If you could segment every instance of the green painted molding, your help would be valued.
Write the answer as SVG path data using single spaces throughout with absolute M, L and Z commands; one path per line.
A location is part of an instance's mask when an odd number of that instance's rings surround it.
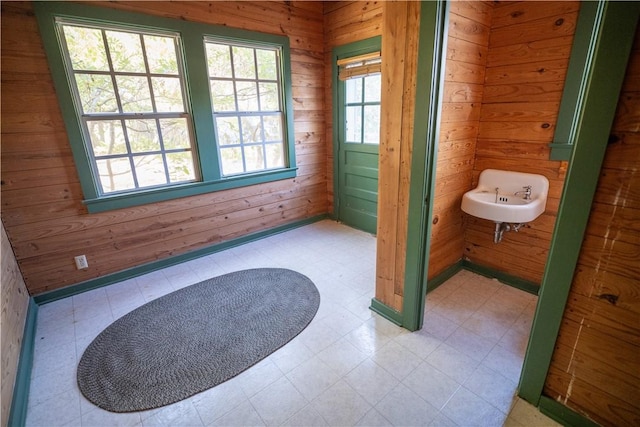
M 640 11 L 640 2 L 620 2 L 604 1 L 602 17 L 598 28 L 594 29 L 598 42 L 592 59 L 584 100 L 584 109 L 577 119 L 576 138 L 566 177 L 544 275 L 519 387 L 519 395 L 537 407 L 540 401 L 571 286 L 584 235 L 621 89 Z
M 433 291 L 445 282 L 463 269 L 463 262 L 464 261 L 460 260 L 448 267 L 443 271 L 432 279 L 428 280 L 426 293 L 428 294 Z
M 494 278 L 505 284 L 524 291 L 534 295 L 538 295 L 540 287 L 539 284 L 487 267 L 464 260 L 462 264 L 463 268 L 470 271 L 490 278 Z
M 583 1 L 581 4 L 568 66 L 553 142 L 551 143 L 550 160 L 569 160 L 574 145 L 579 117 L 584 109 L 584 98 L 587 88 L 591 64 L 598 39 L 598 33 L 595 29 L 599 28 L 604 6 L 604 1 Z
M 386 305 L 375 298 L 372 298 L 370 309 L 376 313 L 380 315 L 386 319 L 399 326 L 403 326 L 402 321 L 402 314 Z
M 562 404 L 552 399 L 545 396 L 542 396 L 540 400 L 539 407 L 541 412 L 564 426 L 579 427 L 597 427 L 600 425 L 581 415 Z
M 411 331 L 419 330 L 423 323 L 428 271 L 431 228 L 431 218 L 433 214 L 433 200 L 431 196 L 434 191 L 440 121 L 442 106 L 442 98 L 441 89 L 444 84 L 444 66 L 446 53 L 449 1 L 421 1 L 419 46 L 416 91 L 415 110 L 411 175 L 409 194 L 408 232 L 406 250 L 403 308 L 403 326 Z
M 33 297 L 34 302 L 39 305 L 45 304 L 115 283 L 187 261 L 211 254 L 277 234 L 326 219 L 329 215 L 320 215 L 297 221 L 259 232 L 250 234 L 234 239 L 189 252 L 124 270 L 94 279 L 59 289 L 39 294 Z
M 19 359 L 8 421 L 8 426 L 13 427 L 24 426 L 26 422 L 30 384 L 33 362 L 36 333 L 38 306 L 31 297 L 28 304 L 26 319 L 23 333 Z
M 333 122 L 332 129 L 333 144 L 332 145 L 334 162 L 333 167 L 334 185 L 333 183 L 334 191 L 333 218 L 339 218 L 339 197 L 335 196 L 340 194 L 339 183 L 339 170 L 338 166 L 339 158 L 339 146 L 338 142 L 343 129 L 344 117 L 340 114 L 341 110 L 340 105 L 344 102 L 345 96 L 345 85 L 338 79 L 338 71 L 337 60 L 376 51 L 381 49 L 382 36 L 375 36 L 370 38 L 354 42 L 344 45 L 334 47 L 332 51 L 332 111 Z

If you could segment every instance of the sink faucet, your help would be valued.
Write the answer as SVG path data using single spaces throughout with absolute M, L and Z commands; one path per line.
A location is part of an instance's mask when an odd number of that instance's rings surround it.
M 531 185 L 529 185 L 523 187 L 524 191 L 518 191 L 513 194 L 515 195 L 524 194 L 524 200 L 531 200 L 531 192 L 532 188 Z

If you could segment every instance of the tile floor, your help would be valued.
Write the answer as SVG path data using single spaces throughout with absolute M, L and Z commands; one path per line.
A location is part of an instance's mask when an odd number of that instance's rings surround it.
M 27 418 L 27 426 L 210 426 L 279 425 L 302 426 L 396 425 L 471 426 L 540 426 L 557 425 L 525 402 L 514 398 L 536 301 L 534 296 L 464 270 L 428 295 L 424 329 L 413 334 L 388 322 L 368 309 L 374 290 L 375 268 L 375 237 L 329 220 L 325 220 L 225 251 L 41 306 L 39 314 Z M 75 381 L 76 364 L 91 340 L 114 320 L 142 304 L 174 290 L 223 273 L 253 267 L 282 267 L 296 270 L 310 277 L 321 292 L 321 307 L 311 324 L 295 339 L 263 361 L 233 379 L 189 399 L 158 409 L 136 413 L 114 414 L 95 407 L 80 394 Z

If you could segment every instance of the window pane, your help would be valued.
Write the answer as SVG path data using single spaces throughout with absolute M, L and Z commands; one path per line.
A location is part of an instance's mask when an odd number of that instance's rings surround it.
M 211 89 L 212 107 L 215 112 L 232 111 L 236 111 L 234 86 L 232 81 L 211 80 L 210 85 Z
M 267 168 L 275 168 L 284 167 L 284 147 L 282 143 L 278 143 L 274 144 L 269 144 L 265 145 L 266 151 Z
M 282 120 L 281 116 L 264 116 L 263 121 L 264 133 L 265 141 L 283 141 L 282 132 Z
M 129 162 L 129 158 L 119 158 L 115 159 L 111 159 L 97 160 L 98 173 L 103 190 L 105 193 L 117 191 L 121 191 L 135 188 L 131 167 Z
M 364 143 L 379 144 L 380 140 L 380 106 L 376 105 L 371 106 L 364 106 Z
M 230 46 L 210 43 L 205 43 L 209 74 L 210 77 L 217 77 L 232 78 L 232 74 L 230 50 Z
M 256 49 L 256 53 L 258 68 L 258 79 L 277 80 L 277 69 L 276 52 L 272 50 L 268 50 Z
M 123 112 L 127 113 L 136 112 L 152 112 L 153 110 L 150 98 L 150 92 L 147 77 L 125 76 L 116 76 L 116 83 L 118 87 L 118 91 L 122 105 Z
M 265 169 L 263 147 L 260 145 L 256 146 L 251 146 L 245 147 L 245 158 L 246 168 L 247 172 L 261 170 Z
M 157 112 L 184 112 L 185 110 L 179 78 L 165 77 L 151 77 L 154 97 Z
M 119 112 L 111 78 L 107 75 L 100 75 L 76 73 L 75 78 L 84 114 L 97 113 Z
M 365 84 L 365 102 L 380 102 L 381 98 L 381 74 L 374 75 L 365 77 L 364 86 Z
M 179 152 L 177 153 L 167 153 L 166 157 L 167 161 L 168 171 L 171 182 L 182 182 L 195 180 L 195 174 L 193 165 L 192 152 Z
M 345 82 L 346 90 L 346 103 L 358 103 L 362 102 L 362 78 L 356 78 L 354 79 L 350 79 Z
M 233 55 L 233 63 L 235 75 L 236 78 L 255 79 L 256 77 L 254 57 L 254 49 L 242 47 L 234 46 L 232 47 Z
M 177 118 L 173 119 L 160 119 L 159 121 L 165 150 L 185 148 L 190 148 L 190 139 L 186 119 L 182 118 Z
M 142 48 L 139 34 L 128 33 L 126 32 L 106 31 L 106 35 L 112 62 L 114 70 L 120 72 L 125 72 L 146 73 Z
M 100 121 L 88 121 L 87 127 L 91 141 L 93 152 L 96 156 L 100 156 L 116 154 L 127 154 L 127 149 L 121 123 L 119 120 L 104 120 Z
M 101 30 L 81 27 L 77 27 L 65 25 L 63 28 L 65 40 L 67 45 L 72 66 L 74 70 L 109 71 L 108 63 L 103 39 Z
M 346 142 L 362 143 L 361 134 L 362 128 L 361 115 L 362 107 L 358 106 L 354 106 L 352 107 L 346 107 Z
M 145 187 L 161 185 L 167 183 L 165 172 L 165 168 L 162 157 L 159 153 L 158 155 L 147 155 L 134 157 L 134 161 L 139 187 Z
M 262 130 L 260 118 L 259 116 L 247 116 L 245 117 L 241 117 L 242 133 L 242 142 L 245 143 L 262 142 Z
M 277 83 L 259 83 L 260 101 L 260 111 L 280 111 L 278 88 Z
M 141 153 L 161 150 L 155 120 L 127 120 L 128 121 L 125 122 L 130 145 L 132 153 Z
M 149 70 L 151 73 L 160 74 L 171 74 L 178 75 L 178 70 L 177 57 L 174 39 L 169 37 L 156 36 L 148 35 L 144 35 L 144 40 Z
M 256 84 L 255 82 L 248 82 L 236 81 L 236 89 L 238 101 L 238 111 L 258 111 L 258 96 Z
M 221 148 L 220 152 L 222 171 L 222 175 L 228 175 L 245 172 L 244 170 L 241 151 L 241 147 L 231 147 L 227 148 Z
M 221 145 L 240 144 L 240 133 L 238 119 L 237 117 L 217 117 L 216 120 L 216 126 L 217 130 L 218 142 Z

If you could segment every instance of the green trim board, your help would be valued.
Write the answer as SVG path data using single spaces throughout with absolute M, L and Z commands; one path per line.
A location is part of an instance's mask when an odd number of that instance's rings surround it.
M 550 145 L 550 160 L 569 160 L 575 140 L 578 123 L 578 118 L 581 114 L 584 107 L 584 98 L 588 83 L 588 77 L 594 53 L 598 39 L 597 29 L 600 25 L 604 6 L 604 2 L 598 1 L 583 1 L 581 4 L 569 62 L 553 141 Z
M 590 66 L 581 115 L 577 117 L 576 138 L 566 177 L 543 279 L 519 387 L 519 395 L 536 406 L 539 404 L 550 365 L 586 228 L 622 85 L 640 11 L 640 2 L 612 2 L 602 0 L 603 15 L 594 31 L 597 35 L 597 44 Z
M 297 172 L 296 167 L 290 49 L 288 36 L 261 33 L 246 30 L 124 11 L 90 5 L 65 2 L 37 2 L 33 3 L 37 20 L 76 167 L 88 211 L 92 213 L 155 202 L 295 177 Z M 72 92 L 72 83 L 68 80 L 63 57 L 60 50 L 59 32 L 55 28 L 55 17 L 77 18 L 85 21 L 138 29 L 170 31 L 181 35 L 184 54 L 184 64 L 186 88 L 191 107 L 193 128 L 196 138 L 194 147 L 196 168 L 200 173 L 201 181 L 110 195 L 101 195 L 94 181 L 92 156 L 84 141 L 82 126 L 75 111 L 81 111 Z M 213 113 L 209 93 L 209 83 L 203 44 L 205 37 L 227 40 L 259 46 L 272 47 L 280 50 L 282 61 L 282 94 L 285 123 L 283 129 L 286 144 L 285 154 L 289 165 L 283 168 L 227 177 L 220 174 L 216 132 L 213 125 Z
M 433 200 L 431 196 L 434 192 L 440 120 L 442 108 L 442 96 L 441 89 L 444 84 L 444 68 L 447 44 L 449 2 L 441 1 L 421 1 L 419 47 L 416 92 L 414 128 L 409 195 L 408 236 L 407 235 L 402 326 L 411 331 L 419 330 L 423 325 L 425 298 L 428 287 L 427 281 L 431 228 L 430 218 L 433 214 Z
M 27 412 L 28 406 L 28 400 L 33 363 L 37 321 L 38 306 L 32 297 L 30 298 L 28 305 L 24 329 L 22 338 L 22 342 L 13 393 L 7 426 L 11 427 L 25 426 L 26 421 Z
M 372 298 L 370 309 L 376 313 L 380 315 L 386 319 L 399 326 L 403 326 L 402 321 L 402 314 L 394 310 L 385 304 L 381 302 L 375 298 Z
M 462 267 L 467 270 L 490 278 L 496 279 L 503 283 L 531 294 L 538 295 L 540 286 L 533 282 L 511 275 L 502 272 L 494 269 L 473 263 L 467 260 L 463 260 Z
M 463 269 L 464 269 L 464 265 L 462 260 L 461 260 L 448 267 L 442 272 L 438 275 L 431 279 L 427 283 L 427 289 L 426 291 L 427 295 Z
M 539 403 L 540 412 L 551 418 L 564 426 L 579 427 L 598 427 L 598 424 L 574 411 L 562 404 L 546 396 L 542 396 Z
M 149 263 L 121 271 L 63 288 L 39 294 L 32 298 L 39 305 L 45 304 L 115 283 L 187 261 L 218 252 L 234 247 L 287 231 L 326 219 L 328 215 L 319 215 L 262 231 L 246 235 L 236 239 L 216 244 L 194 251 Z

